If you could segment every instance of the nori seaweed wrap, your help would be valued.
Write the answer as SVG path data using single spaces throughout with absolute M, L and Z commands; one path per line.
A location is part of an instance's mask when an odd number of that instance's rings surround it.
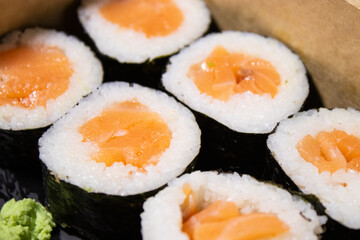
M 43 172 L 46 190 L 46 199 L 47 205 L 56 222 L 60 224 L 65 224 L 92 238 L 101 239 L 118 238 L 121 232 L 137 235 L 139 231 L 139 215 L 143 201 L 148 197 L 154 194 L 170 180 L 187 171 L 192 171 L 200 146 L 200 130 L 191 112 L 172 98 L 162 92 L 123 82 L 114 82 L 104 84 L 81 102 L 72 110 L 53 125 L 42 137 L 39 141 L 40 149 L 40 159 L 44 162 Z
M 10 33 L 3 38 L 0 47 L 1 94 L 0 101 L 0 166 L 26 166 L 38 157 L 37 143 L 39 138 L 49 125 L 69 110 L 84 96 L 100 85 L 102 81 L 102 70 L 101 65 L 89 48 L 75 38 L 53 30 L 35 28 Z
M 359 112 L 354 109 L 336 109 L 330 110 L 323 108 L 298 113 L 291 118 L 281 122 L 274 133 L 269 136 L 267 143 L 273 157 L 269 158 L 269 162 L 275 163 L 283 169 L 277 172 L 281 176 L 276 179 L 291 179 L 291 188 L 295 186 L 304 193 L 314 195 L 323 206 L 324 211 L 333 219 L 344 225 L 344 227 L 330 220 L 328 227 L 330 232 L 326 237 L 341 236 L 347 236 L 352 239 L 359 236 L 359 232 L 351 229 L 359 229 L 359 214 L 356 213 L 360 210 L 358 190 L 359 178 L 357 147 L 360 143 L 359 124 Z M 288 175 L 285 177 L 281 175 Z
M 307 97 L 309 90 L 309 86 L 305 68 L 300 59 L 285 46 L 275 39 L 267 38 L 251 33 L 228 31 L 220 33 L 211 34 L 198 40 L 172 57 L 162 78 L 162 83 L 167 91 L 194 110 L 198 122 L 203 133 L 202 142 L 202 147 L 198 164 L 198 169 L 232 171 L 251 174 L 260 178 L 265 165 L 266 145 L 267 134 L 273 130 L 278 122 L 299 110 Z
M 202 0 L 171 0 L 160 1 L 156 0 L 146 1 L 98 1 L 83 1 L 78 10 L 78 16 L 82 26 L 86 34 L 85 38 L 97 52 L 98 55 L 104 66 L 104 70 L 105 74 L 104 81 L 128 81 L 152 88 L 159 89 L 161 76 L 168 61 L 168 56 L 175 53 L 185 46 L 205 33 L 209 26 L 210 22 L 210 14 L 205 4 Z

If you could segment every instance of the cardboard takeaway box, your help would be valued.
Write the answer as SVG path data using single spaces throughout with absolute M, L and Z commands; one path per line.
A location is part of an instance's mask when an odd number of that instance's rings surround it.
M 232 30 L 249 31 L 276 38 L 288 45 L 293 51 L 299 55 L 304 62 L 319 92 L 325 106 L 330 108 L 337 107 L 354 107 L 360 109 L 360 0 L 205 0 L 212 13 L 215 20 L 222 30 Z M 0 34 L 29 25 L 54 26 L 60 21 L 66 8 L 76 0 L 0 0 L 1 13 L 0 18 Z

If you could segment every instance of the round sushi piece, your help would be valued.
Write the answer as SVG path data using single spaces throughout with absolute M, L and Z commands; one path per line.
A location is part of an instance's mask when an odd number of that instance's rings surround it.
M 158 188 L 173 178 L 181 174 L 197 155 L 200 147 L 200 131 L 191 112 L 164 93 L 136 85 L 130 86 L 126 82 L 102 84 L 101 88 L 83 101 L 48 130 L 39 141 L 40 149 L 40 158 L 54 174 L 70 183 L 87 188 L 91 188 L 93 192 L 100 192 L 108 194 L 125 195 L 137 194 Z M 152 150 L 159 147 L 158 151 Z
M 36 28 L 37 29 L 28 29 L 23 32 L 17 31 L 10 33 L 3 38 L 0 47 L 0 57 L 1 81 L 2 83 L 0 99 L 0 129 L 17 130 L 46 127 L 59 118 L 76 104 L 82 97 L 98 87 L 102 81 L 102 68 L 100 63 L 88 47 L 74 37 L 68 36 L 61 32 Z
M 98 87 L 101 83 L 103 74 L 102 66 L 88 47 L 74 37 L 68 36 L 61 32 L 36 28 L 10 33 L 3 38 L 0 45 L 0 75 L 1 79 L 0 100 L 0 134 L 2 154 L 6 159 L 15 154 L 25 153 L 21 158 L 27 158 L 31 153 L 23 151 L 18 145 L 28 145 L 31 152 L 37 149 L 37 142 L 44 129 L 73 107 L 82 97 Z
M 149 198 L 144 204 L 144 211 L 141 215 L 142 236 L 144 240 L 159 239 L 241 239 L 318 239 L 318 235 L 322 233 L 322 226 L 326 221 L 326 217 L 318 216 L 310 204 L 278 187 L 258 181 L 248 175 L 241 176 L 236 173 L 230 174 L 220 174 L 216 172 L 201 172 L 197 171 L 183 176 L 170 182 L 168 187 L 161 191 L 154 197 Z
M 303 192 L 307 194 L 312 194 L 316 196 L 325 208 L 325 212 L 332 218 L 349 228 L 356 229 L 360 229 L 360 166 L 360 112 L 354 109 L 336 109 L 330 110 L 322 108 L 318 110 L 310 110 L 296 114 L 293 118 L 282 121 L 276 129 L 275 133 L 271 134 L 267 140 L 267 144 L 273 156 L 284 171 Z
M 90 0 L 92 1 L 84 0 L 78 12 L 79 18 L 83 26 L 95 43 L 100 52 L 123 63 L 140 63 L 160 57 L 172 54 L 199 37 L 207 30 L 210 22 L 210 14 L 205 4 L 202 0 L 149 0 L 145 1 L 139 0 Z
M 166 89 L 191 108 L 212 118 L 235 131 L 245 133 L 269 133 L 274 129 L 277 123 L 298 111 L 308 95 L 309 87 L 305 68 L 298 56 L 293 53 L 285 46 L 275 39 L 263 37 L 252 33 L 228 31 L 209 35 L 195 42 L 171 58 L 166 72 L 162 78 L 162 82 Z
M 144 199 L 172 179 L 187 171 L 191 170 L 200 147 L 200 130 L 191 112 L 179 103 L 164 93 L 147 88 L 122 82 L 113 82 L 104 84 L 58 121 L 40 138 L 39 143 L 40 158 L 46 166 L 45 177 L 51 183 L 46 183 L 48 201 L 50 210 L 58 222 L 63 222 L 91 235 L 105 237 L 115 233 L 128 232 L 131 226 L 136 226 Z M 60 180 L 60 184 L 56 183 L 56 179 Z M 77 216 L 72 213 L 78 211 Z

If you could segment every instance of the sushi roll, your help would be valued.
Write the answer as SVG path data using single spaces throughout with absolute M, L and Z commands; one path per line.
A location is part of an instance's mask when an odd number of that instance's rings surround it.
M 330 110 L 323 108 L 317 110 L 311 110 L 299 113 L 292 118 L 282 121 L 276 129 L 276 131 L 268 137 L 267 144 L 274 158 L 285 172 L 303 193 L 315 195 L 325 208 L 325 212 L 331 217 L 348 228 L 355 229 L 360 229 L 360 196 L 358 192 L 360 185 L 360 112 L 354 109 L 336 109 Z M 357 237 L 359 237 L 359 231 Z
M 310 204 L 280 188 L 273 185 L 260 182 L 247 175 L 240 176 L 236 173 L 230 174 L 219 174 L 215 172 L 201 172 L 197 171 L 183 176 L 170 182 L 168 187 L 161 191 L 154 197 L 148 199 L 144 204 L 144 211 L 141 215 L 142 236 L 144 240 L 161 239 L 194 239 L 269 239 L 317 239 L 322 232 L 322 226 L 326 221 L 326 217 L 318 216 Z
M 145 1 L 137 0 L 128 0 L 124 1 L 116 0 L 84 0 L 78 12 L 80 21 L 87 32 L 93 40 L 101 53 L 115 59 L 123 63 L 140 63 L 177 52 L 180 49 L 202 35 L 208 28 L 210 21 L 210 14 L 204 2 L 200 0 L 149 0 Z
M 193 168 L 194 162 L 200 147 L 200 131 L 191 112 L 179 103 L 162 92 L 143 87 L 122 82 L 104 84 L 96 91 L 82 101 L 72 110 L 53 125 L 39 140 L 40 159 L 44 162 L 44 173 L 46 196 L 49 209 L 57 223 L 69 225 L 90 238 L 112 239 L 126 233 L 135 237 L 139 232 L 139 216 L 143 201 L 164 186 L 168 181 Z
M 37 143 L 38 139 L 47 127 L 69 110 L 85 95 L 97 88 L 101 84 L 103 74 L 101 65 L 89 48 L 75 38 L 53 30 L 35 28 L 10 33 L 3 38 L 0 45 L 0 75 L 1 79 L 0 100 L 0 145 L 1 155 L 0 164 L 10 165 L 20 160 L 24 162 L 31 158 L 38 158 Z
M 234 165 L 241 159 L 251 158 L 254 163 L 255 169 L 251 169 L 245 173 L 255 174 L 262 166 L 265 154 L 266 144 L 266 134 L 272 131 L 279 122 L 300 109 L 309 92 L 309 87 L 305 68 L 298 56 L 293 53 L 284 45 L 275 39 L 263 37 L 252 33 L 226 31 L 226 32 L 211 34 L 193 43 L 178 54 L 172 57 L 162 78 L 162 83 L 167 90 L 197 113 L 196 115 L 203 133 L 203 145 L 205 150 L 205 161 L 214 158 L 229 163 L 222 166 Z M 237 170 L 240 170 L 247 166 L 239 166 Z M 250 153 L 245 156 L 241 153 Z M 208 142 L 213 139 L 214 143 Z
M 208 116 L 238 132 L 249 133 L 269 133 L 274 129 L 277 123 L 299 110 L 307 96 L 309 87 L 304 66 L 298 56 L 294 54 L 284 45 L 274 39 L 264 37 L 251 33 L 233 32 L 229 31 L 209 35 L 197 41 L 181 51 L 178 55 L 172 57 L 165 73 L 162 78 L 162 82 L 166 89 L 193 109 Z

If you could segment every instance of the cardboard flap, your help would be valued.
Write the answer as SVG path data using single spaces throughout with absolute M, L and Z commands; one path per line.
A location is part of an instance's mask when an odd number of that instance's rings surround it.
M 0 7 L 1 11 L 0 18 L 0 36 L 9 31 L 18 29 L 23 27 L 32 26 L 41 26 L 46 27 L 55 26 L 59 22 L 66 7 L 71 4 L 75 0 L 0 0 Z

